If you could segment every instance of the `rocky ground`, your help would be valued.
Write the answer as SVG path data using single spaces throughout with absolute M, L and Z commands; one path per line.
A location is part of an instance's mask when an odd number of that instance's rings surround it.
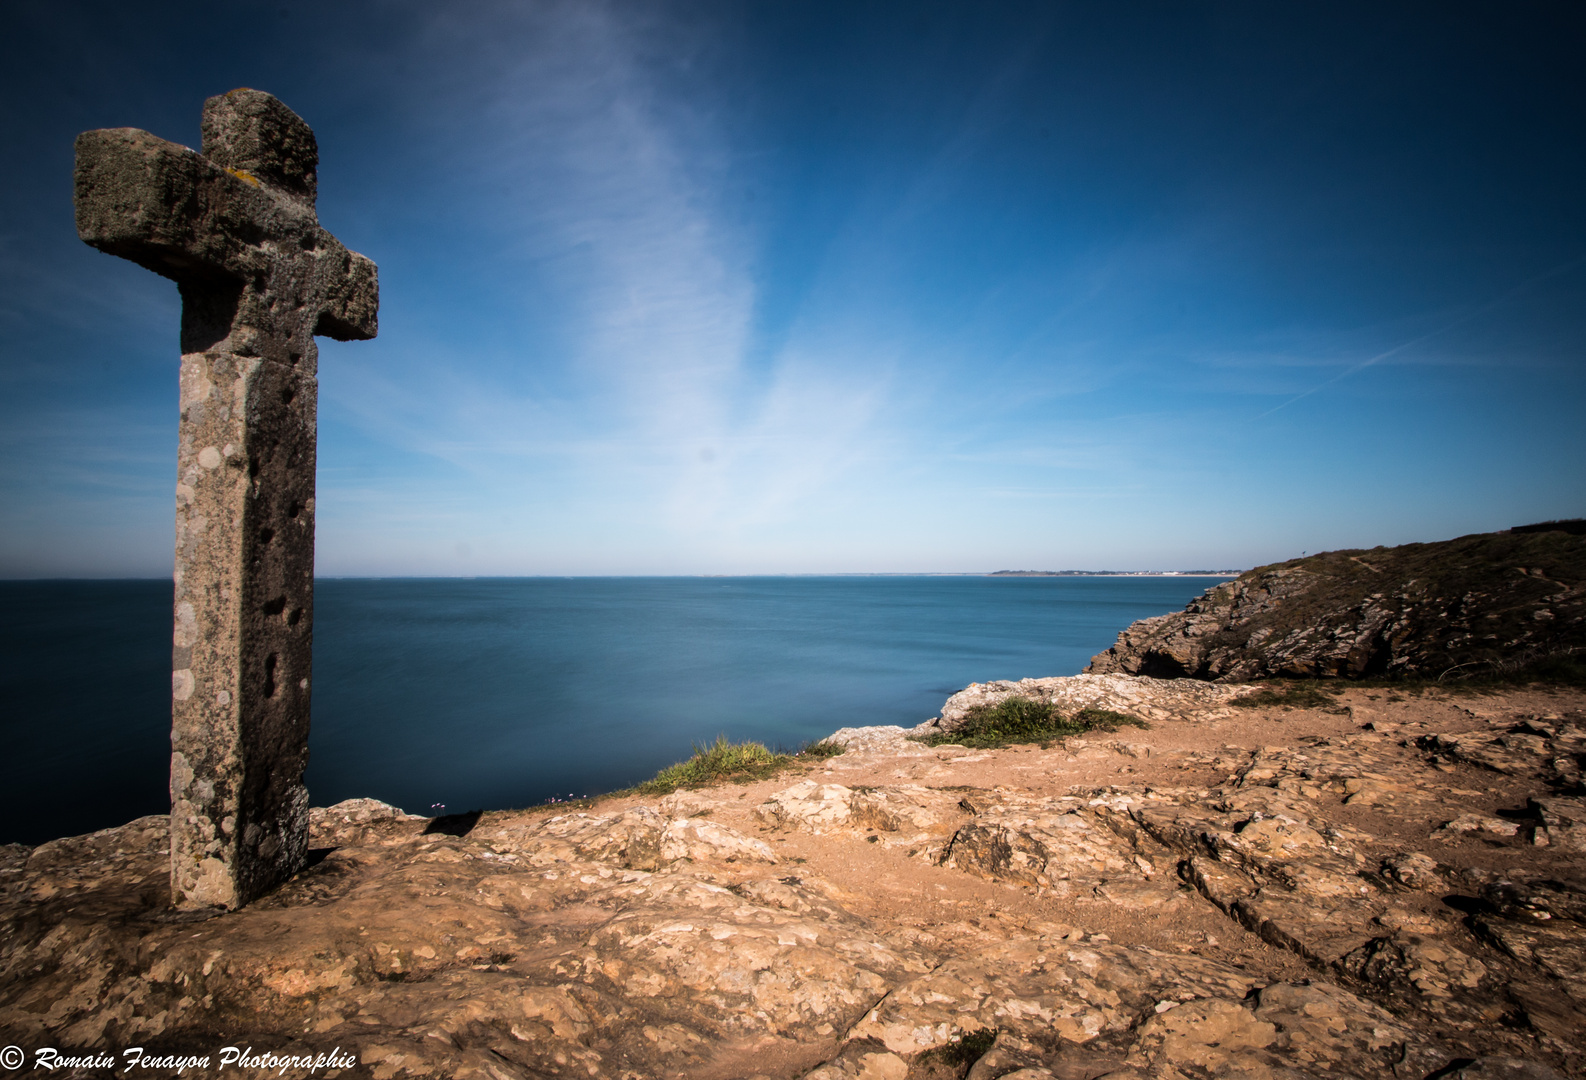
M 1481 696 L 1350 688 L 1333 711 L 1231 705 L 1245 689 L 1112 677 L 972 687 L 942 714 L 948 728 L 964 706 L 1017 691 L 1134 710 L 1153 726 L 988 752 L 906 741 L 900 729 L 847 729 L 847 754 L 754 784 L 431 822 L 367 800 L 314 811 L 315 864 L 270 897 L 232 914 L 190 918 L 167 910 L 166 821 L 157 817 L 0 856 L 0 1041 L 28 1051 L 19 1075 L 110 1076 L 105 1068 L 35 1068 L 37 1049 L 212 1055 L 223 1045 L 296 1053 L 351 1052 L 359 1063 L 343 1073 L 376 1077 L 903 1078 L 1386 1077 L 1585 1077 L 1586 995 L 1586 692 L 1534 689 Z

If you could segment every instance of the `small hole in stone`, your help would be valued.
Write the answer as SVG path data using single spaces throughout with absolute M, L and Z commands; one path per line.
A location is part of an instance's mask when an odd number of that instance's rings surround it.
M 291 519 L 296 519 L 303 508 L 303 504 L 294 501 L 289 504 L 287 511 L 287 516 Z
M 289 365 L 296 367 L 302 358 L 302 354 L 296 351 L 289 351 Z M 295 394 L 289 389 L 283 391 L 283 401 L 290 402 Z
M 296 626 L 302 619 L 304 612 L 302 608 L 294 608 L 287 617 L 288 626 Z
M 284 611 L 286 603 L 286 599 L 283 595 L 265 603 L 262 610 L 267 615 L 279 615 Z
M 278 660 L 277 654 L 272 653 L 266 656 L 265 665 L 265 673 L 264 696 L 268 698 L 274 698 L 276 690 L 275 673 Z
M 291 388 L 284 388 L 281 392 L 281 399 L 283 403 L 289 405 L 295 398 L 295 391 Z M 292 363 L 295 365 L 298 358 L 294 353 Z
M 262 528 L 259 533 L 259 540 L 261 544 L 268 544 L 273 540 L 274 534 L 273 529 L 267 528 Z
M 257 457 L 250 457 L 248 464 L 248 474 L 250 478 L 258 477 L 261 468 L 260 462 Z

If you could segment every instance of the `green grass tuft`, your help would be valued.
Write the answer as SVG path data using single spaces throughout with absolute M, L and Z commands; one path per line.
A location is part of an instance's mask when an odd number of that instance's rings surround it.
M 930 746 L 953 744 L 974 748 L 991 748 L 1013 744 L 1041 742 L 1094 730 L 1112 731 L 1122 726 L 1149 727 L 1137 718 L 1108 710 L 1086 709 L 1066 719 L 1052 703 L 1021 696 L 1011 696 L 993 705 L 978 705 L 969 710 L 963 724 L 954 731 L 926 736 L 919 740 Z
M 730 779 L 758 779 L 775 773 L 791 762 L 792 755 L 778 753 L 757 742 L 731 743 L 723 733 L 714 743 L 703 746 L 694 745 L 692 757 L 662 769 L 656 776 L 632 788 L 635 793 L 646 795 L 665 795 L 683 787 L 697 787 Z
M 1434 683 L 1446 689 L 1466 689 L 1478 691 L 1533 684 L 1556 686 L 1586 686 L 1586 655 L 1578 650 L 1569 650 L 1542 656 L 1519 656 L 1506 661 L 1489 661 L 1466 664 L 1446 670 Z
M 1095 708 L 1085 708 L 1075 715 L 1072 722 L 1080 725 L 1086 730 L 1097 730 L 1114 731 L 1123 726 L 1150 727 L 1143 721 L 1130 715 L 1110 710 Z
M 1504 660 L 1480 660 L 1451 667 L 1436 677 L 1372 678 L 1341 680 L 1284 679 L 1250 685 L 1263 685 L 1263 689 L 1230 702 L 1237 707 L 1287 706 L 1341 712 L 1332 697 L 1351 689 L 1384 689 L 1396 694 L 1418 696 L 1433 690 L 1459 694 L 1484 694 L 1508 688 L 1535 685 L 1551 687 L 1586 687 L 1586 651 L 1565 650 L 1545 655 L 1523 654 Z
M 795 753 L 775 751 L 758 742 L 730 743 L 723 733 L 713 744 L 694 745 L 692 757 L 662 769 L 653 777 L 620 794 L 655 796 L 670 794 L 680 788 L 695 788 L 723 782 L 749 782 L 770 777 L 797 763 L 822 760 L 844 753 L 846 747 L 824 740 L 806 745 Z

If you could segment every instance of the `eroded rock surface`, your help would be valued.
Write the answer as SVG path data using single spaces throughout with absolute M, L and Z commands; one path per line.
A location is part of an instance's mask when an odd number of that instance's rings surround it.
M 962 726 L 972 707 L 993 705 L 1009 697 L 1025 697 L 1052 703 L 1066 716 L 1088 709 L 1109 710 L 1148 721 L 1214 720 L 1228 717 L 1226 706 L 1250 690 L 1209 684 L 1193 679 L 1145 680 L 1117 674 L 1086 674 L 1077 676 L 1039 678 L 974 684 L 948 698 L 938 719 L 923 726 L 915 732 L 936 731 L 949 734 Z
M 1351 716 L 1254 711 L 1058 745 L 975 752 L 855 734 L 849 752 L 805 772 L 758 784 L 432 822 L 366 799 L 312 812 L 313 866 L 249 909 L 208 918 L 169 911 L 167 822 L 162 817 L 37 847 L 0 849 L 0 1039 L 15 1046 L 201 1053 L 225 1044 L 301 1053 L 339 1048 L 357 1056 L 356 1074 L 377 1077 L 815 1077 L 825 1079 L 1015 1078 L 1580 1076 L 1586 1016 L 1586 860 L 1578 846 L 1581 700 L 1550 712 L 1489 701 L 1391 704 L 1350 691 Z

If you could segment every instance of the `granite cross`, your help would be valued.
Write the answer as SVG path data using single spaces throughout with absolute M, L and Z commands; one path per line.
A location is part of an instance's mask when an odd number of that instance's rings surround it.
M 176 281 L 182 301 L 172 692 L 171 891 L 177 907 L 241 907 L 305 866 L 309 800 L 302 780 L 308 754 L 316 454 L 316 334 L 346 341 L 375 337 L 378 296 L 375 264 L 348 249 L 319 225 L 315 208 L 318 155 L 314 133 L 303 120 L 270 94 L 243 88 L 205 101 L 201 154 L 131 127 L 84 132 L 76 141 L 75 201 L 77 230 L 83 241 Z

